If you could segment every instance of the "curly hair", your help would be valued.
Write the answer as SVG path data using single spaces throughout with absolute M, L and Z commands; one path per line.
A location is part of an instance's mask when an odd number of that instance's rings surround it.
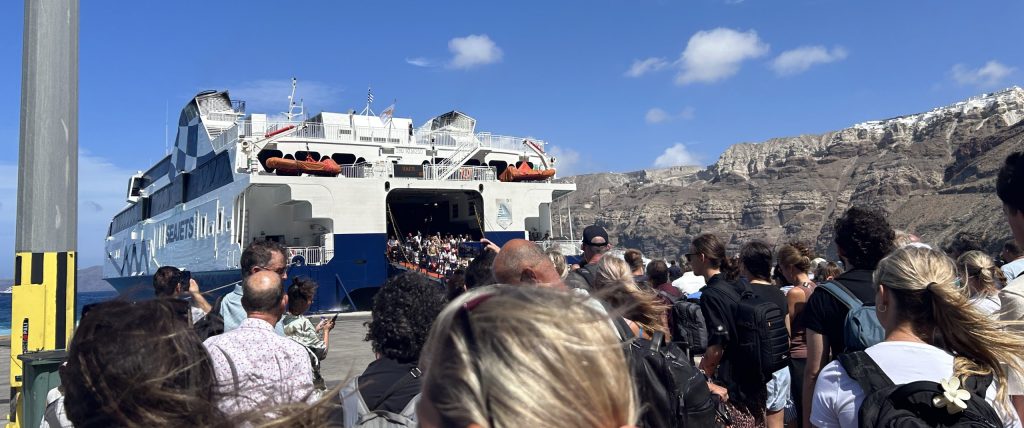
M 881 211 L 871 208 L 859 206 L 852 206 L 834 223 L 835 242 L 849 263 L 858 269 L 875 269 L 879 261 L 894 250 L 895 232 L 886 219 L 885 215 Z
M 368 327 L 368 332 L 364 340 L 371 342 L 373 351 L 388 358 L 404 363 L 417 361 L 434 320 L 444 307 L 446 303 L 444 288 L 439 284 L 418 273 L 410 272 L 395 277 L 387 281 L 379 290 L 373 300 L 372 317 L 370 321 L 364 324 Z
M 306 304 L 312 302 L 315 296 L 318 286 L 315 280 L 308 277 L 297 277 L 293 279 L 287 291 L 289 299 L 288 306 L 288 311 L 295 315 L 302 315 L 299 312 Z

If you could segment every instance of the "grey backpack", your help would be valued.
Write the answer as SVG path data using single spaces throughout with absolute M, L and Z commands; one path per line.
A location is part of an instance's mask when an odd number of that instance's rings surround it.
M 843 285 L 833 281 L 829 281 L 817 287 L 822 288 L 850 309 L 844 321 L 844 352 L 861 351 L 884 340 L 884 331 L 877 317 L 875 305 L 865 305 L 858 299 Z
M 372 406 L 368 406 L 359 391 L 358 377 L 354 379 L 340 391 L 342 403 L 344 422 L 344 427 L 349 428 L 357 427 L 376 428 L 399 427 L 418 427 L 418 421 L 416 415 L 416 406 L 422 395 L 416 394 L 399 413 L 376 409 L 381 405 L 403 385 L 411 380 L 419 377 L 421 373 L 418 368 L 414 368 L 394 384 Z

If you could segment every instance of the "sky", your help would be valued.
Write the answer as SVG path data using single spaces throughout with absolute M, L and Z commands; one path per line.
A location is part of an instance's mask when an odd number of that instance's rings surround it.
M 80 165 L 79 250 L 82 267 L 103 262 L 103 239 L 109 219 L 123 207 L 128 175 L 151 165 L 165 154 L 165 123 L 173 126 L 183 105 L 201 89 L 228 89 L 234 98 L 247 100 L 248 112 L 280 113 L 286 109 L 291 76 L 297 77 L 307 112 L 361 110 L 371 86 L 377 111 L 394 102 L 396 116 L 413 118 L 417 125 L 454 108 L 477 118 L 477 131 L 543 139 L 558 160 L 559 175 L 686 165 L 711 165 L 730 144 L 840 129 L 861 122 L 924 111 L 982 93 L 1024 83 L 1024 52 L 1019 43 L 1019 17 L 1024 15 L 1024 1 L 945 2 L 941 1 L 596 0 L 491 2 L 469 1 L 433 2 L 348 2 L 182 1 L 168 2 L 81 2 L 80 25 L 79 133 Z M 22 2 L 7 2 L 0 20 L 0 86 L 0 157 L 0 219 L 0 248 L 12 263 L 0 263 L 0 278 L 12 273 L 24 8 Z

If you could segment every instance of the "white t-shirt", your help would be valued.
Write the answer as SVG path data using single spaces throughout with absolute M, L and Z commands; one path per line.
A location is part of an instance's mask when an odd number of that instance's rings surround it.
M 895 384 L 904 384 L 916 381 L 925 380 L 938 382 L 952 376 L 954 357 L 945 351 L 927 344 L 912 342 L 883 342 L 868 348 L 866 352 Z M 857 382 L 852 379 L 838 361 L 833 361 L 824 367 L 819 374 L 812 399 L 811 422 L 814 426 L 825 428 L 830 427 L 854 428 L 858 427 L 858 411 L 866 395 Z M 1021 427 L 1020 421 L 1016 419 L 1008 404 L 996 405 L 996 385 L 994 381 L 985 396 L 1002 418 L 1005 426 L 1017 428 Z
M 975 307 L 984 313 L 995 318 L 997 313 L 1000 309 L 1001 305 L 998 295 L 991 295 L 987 296 L 972 297 L 969 302 Z

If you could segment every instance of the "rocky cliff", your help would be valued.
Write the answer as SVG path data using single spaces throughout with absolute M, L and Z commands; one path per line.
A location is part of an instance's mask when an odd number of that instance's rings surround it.
M 820 253 L 834 258 L 831 229 L 834 219 L 852 204 L 877 206 L 887 211 L 894 226 L 917 234 L 927 242 L 943 246 L 957 231 L 971 233 L 992 249 L 1010 235 L 994 190 L 995 175 L 1007 154 L 1024 149 L 1024 89 L 1015 87 L 918 114 L 862 123 L 829 133 L 772 139 L 764 142 L 737 144 L 727 149 L 716 163 L 706 168 L 682 167 L 626 173 L 604 173 L 564 178 L 577 184 L 578 190 L 569 196 L 576 231 L 595 223 L 605 226 L 616 246 L 637 248 L 652 256 L 674 257 L 686 252 L 693 237 L 706 232 L 717 233 L 729 242 L 731 251 L 749 239 L 762 239 L 777 245 L 795 239 L 815 244 Z

